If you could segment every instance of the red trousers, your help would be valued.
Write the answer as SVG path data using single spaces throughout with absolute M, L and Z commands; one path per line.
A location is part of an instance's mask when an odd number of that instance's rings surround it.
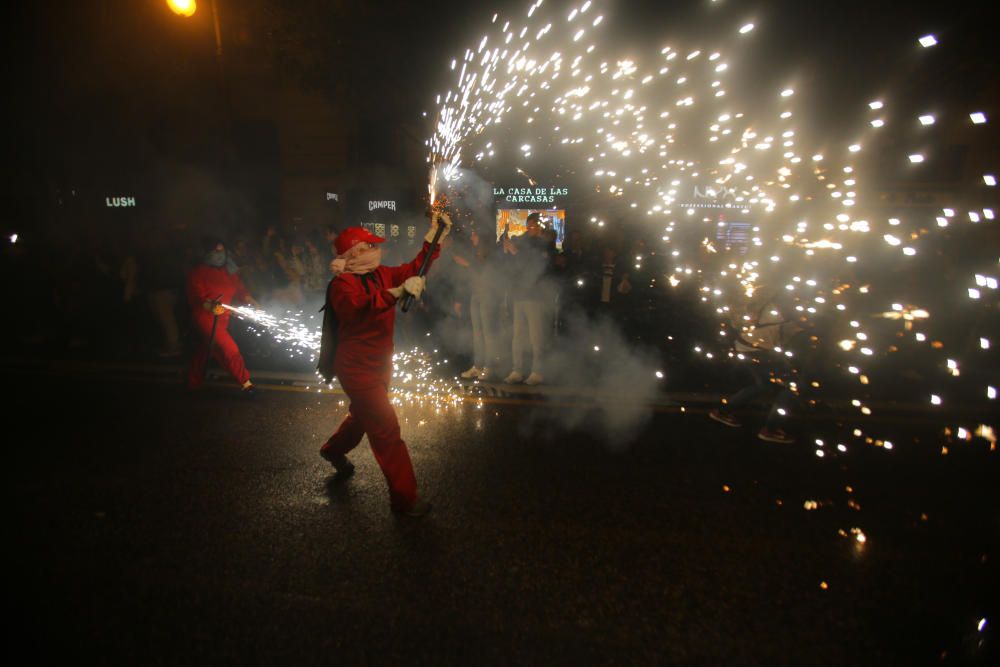
M 229 321 L 229 316 L 220 316 L 215 332 L 212 344 L 212 357 L 236 379 L 239 384 L 243 384 L 251 378 L 237 345 L 227 330 Z M 203 381 L 209 352 L 208 343 L 212 328 L 212 315 L 206 317 L 200 313 L 196 313 L 192 319 L 194 324 L 200 335 L 201 340 L 192 358 L 188 376 L 188 385 L 191 389 L 200 387 Z
M 334 456 L 347 454 L 359 444 L 363 436 L 367 434 L 372 451 L 388 483 L 390 502 L 395 509 L 406 509 L 412 506 L 418 498 L 416 480 L 407 447 L 401 436 L 399 422 L 387 395 L 391 370 L 380 373 L 354 372 L 346 373 L 338 372 L 338 378 L 350 400 L 349 413 L 337 430 L 321 448 Z

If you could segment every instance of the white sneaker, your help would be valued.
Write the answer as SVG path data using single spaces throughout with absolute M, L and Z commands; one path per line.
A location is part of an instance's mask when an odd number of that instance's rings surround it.
M 524 378 L 522 374 L 516 371 L 512 371 L 504 380 L 504 383 L 511 384 L 515 384 L 523 382 Z
M 478 379 L 481 381 L 489 379 L 490 375 L 489 369 L 485 367 L 479 369 Z
M 460 374 L 460 377 L 464 379 L 474 379 L 480 377 L 481 373 L 481 369 L 475 366 L 473 366 Z
M 527 378 L 524 382 L 527 385 L 536 385 L 540 384 L 544 382 L 543 376 L 538 373 L 532 372 Z

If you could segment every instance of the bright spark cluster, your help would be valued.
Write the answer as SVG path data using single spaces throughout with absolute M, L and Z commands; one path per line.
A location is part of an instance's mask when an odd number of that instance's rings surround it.
M 416 349 L 406 352 L 396 352 L 393 356 L 393 402 L 398 405 L 429 405 L 439 408 L 457 405 L 466 400 L 464 396 L 455 391 L 455 383 L 441 380 L 440 366 L 448 360 L 435 361 L 432 354 Z M 322 329 L 315 315 L 307 317 L 314 322 L 305 323 L 302 311 L 288 311 L 281 317 L 276 317 L 263 310 L 249 307 L 223 306 L 242 319 L 252 323 L 248 328 L 259 337 L 267 333 L 277 342 L 286 346 L 286 351 L 292 359 L 307 359 L 313 363 L 317 361 L 321 345 Z M 322 385 L 323 381 L 317 372 L 318 384 Z M 327 388 L 335 387 L 332 382 Z
M 832 375 L 800 379 L 794 391 L 818 396 L 828 384 L 851 387 L 849 405 L 857 421 L 844 441 L 892 449 L 892 442 L 871 432 L 877 400 L 893 399 L 908 383 L 889 370 L 919 360 L 922 386 L 934 387 L 922 400 L 931 411 L 967 397 L 966 369 L 973 369 L 981 414 L 968 423 L 943 427 L 947 442 L 983 438 L 996 450 L 990 405 L 1000 383 L 987 351 L 991 349 L 990 313 L 996 309 L 1000 255 L 969 268 L 967 284 L 960 293 L 940 294 L 940 282 L 903 288 L 890 277 L 928 263 L 959 228 L 994 223 L 996 172 L 978 174 L 959 200 L 934 212 L 891 213 L 864 184 L 873 179 L 866 152 L 888 128 L 909 124 L 911 141 L 895 159 L 899 169 L 916 169 L 933 160 L 942 118 L 931 99 L 920 109 L 895 108 L 890 97 L 874 99 L 856 113 L 856 135 L 843 145 L 831 147 L 826 136 L 806 136 L 797 119 L 809 117 L 799 106 L 794 85 L 776 86 L 767 103 L 751 106 L 731 94 L 728 77 L 741 75 L 741 54 L 753 38 L 754 24 L 733 25 L 730 39 L 720 46 L 667 43 L 653 53 L 620 55 L 621 43 L 601 38 L 605 22 L 600 2 L 582 2 L 562 11 L 537 0 L 523 14 L 508 19 L 494 14 L 490 31 L 450 64 L 457 77 L 454 88 L 437 97 L 438 111 L 428 161 L 485 169 L 500 156 L 526 167 L 539 153 L 568 165 L 585 165 L 594 191 L 604 194 L 608 203 L 646 220 L 652 238 L 661 238 L 671 262 L 663 283 L 675 287 L 694 280 L 703 302 L 727 323 L 740 316 L 749 298 L 760 289 L 783 291 L 789 318 L 818 324 L 811 344 L 832 362 Z M 715 231 L 727 224 L 727 219 L 753 219 L 747 252 L 740 256 L 721 248 Z M 990 120 L 983 110 L 968 109 L 963 117 L 946 119 L 980 133 Z M 933 34 L 915 38 L 917 52 L 943 48 Z M 985 326 L 977 331 L 951 331 L 948 324 L 959 319 Z M 846 452 L 843 441 L 830 451 L 817 447 L 817 457 Z M 699 345 L 694 352 L 715 359 L 711 345 Z M 884 268 L 878 281 L 862 278 Z M 589 219 L 599 228 L 604 224 L 597 214 Z M 796 350 L 778 350 L 794 361 Z M 969 317 L 968 309 L 979 309 L 982 317 Z

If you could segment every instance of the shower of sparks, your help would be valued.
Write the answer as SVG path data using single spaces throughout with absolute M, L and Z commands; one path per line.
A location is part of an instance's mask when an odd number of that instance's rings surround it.
M 393 401 L 398 405 L 430 405 L 438 408 L 458 405 L 467 399 L 455 391 L 455 383 L 439 379 L 444 375 L 438 370 L 443 361 L 435 361 L 432 355 L 417 349 L 406 352 L 396 352 L 393 356 Z M 317 361 L 321 343 L 321 321 L 312 315 L 313 323 L 306 323 L 302 312 L 287 311 L 283 317 L 276 317 L 259 308 L 223 306 L 242 319 L 252 323 L 248 328 L 259 336 L 266 332 L 277 342 L 286 346 L 286 351 L 292 359 L 306 358 L 313 363 Z M 318 384 L 324 383 L 317 373 Z M 254 325 L 258 326 L 263 331 L 258 331 Z
M 936 405 L 948 405 L 948 396 L 973 395 L 958 384 L 973 376 L 985 421 L 998 384 L 994 365 L 978 343 L 984 332 L 947 327 L 964 309 L 977 308 L 981 327 L 996 306 L 996 280 L 981 278 L 1000 269 L 1000 256 L 976 265 L 962 291 L 939 297 L 942 284 L 906 289 L 910 303 L 899 303 L 905 286 L 888 276 L 873 283 L 857 277 L 877 266 L 910 272 L 934 255 L 956 229 L 994 220 L 996 176 L 981 173 L 952 205 L 936 211 L 891 211 L 865 183 L 875 178 L 867 160 L 884 132 L 910 124 L 921 128 L 921 135 L 898 149 L 898 168 L 918 170 L 935 160 L 934 132 L 945 123 L 925 110 L 940 106 L 928 98 L 913 110 L 892 108 L 891 97 L 873 100 L 856 112 L 857 133 L 842 145 L 830 145 L 828 136 L 808 136 L 795 119 L 809 116 L 792 85 L 776 85 L 768 103 L 750 105 L 729 91 L 727 78 L 744 76 L 740 53 L 754 37 L 753 23 L 734 24 L 724 45 L 665 43 L 656 52 L 623 54 L 622 42 L 606 36 L 602 1 L 562 4 L 538 0 L 514 15 L 495 14 L 487 31 L 453 61 L 454 86 L 436 98 L 438 119 L 428 142 L 430 163 L 486 170 L 500 158 L 526 166 L 537 155 L 585 168 L 593 191 L 646 220 L 651 236 L 662 239 L 671 260 L 663 277 L 672 288 L 694 280 L 702 302 L 727 323 L 720 327 L 721 344 L 729 345 L 728 322 L 759 290 L 779 288 L 788 301 L 783 316 L 816 327 L 811 344 L 814 356 L 824 356 L 840 379 L 799 377 L 793 391 L 814 401 L 826 387 L 847 386 L 855 422 L 846 427 L 853 441 L 892 450 L 892 444 L 873 433 L 872 404 L 905 386 L 887 367 L 919 366 Z M 714 237 L 721 214 L 753 218 L 746 254 L 725 256 Z M 982 132 L 990 120 L 983 110 L 967 109 L 963 118 L 969 132 Z M 716 345 L 698 345 L 695 353 L 706 359 L 725 358 Z M 918 38 L 920 46 L 943 48 L 933 34 Z M 968 424 L 963 433 L 993 433 L 992 427 Z M 849 448 L 842 445 L 818 456 L 845 454 Z M 783 350 L 793 362 L 803 351 Z M 595 214 L 590 222 L 599 228 L 605 223 Z M 944 428 L 945 438 L 954 438 L 955 428 Z

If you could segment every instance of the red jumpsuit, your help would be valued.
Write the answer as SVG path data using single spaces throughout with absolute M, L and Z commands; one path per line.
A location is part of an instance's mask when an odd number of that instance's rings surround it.
M 219 300 L 223 304 L 248 303 L 250 296 L 238 275 L 229 273 L 225 267 L 217 268 L 206 265 L 199 265 L 188 274 L 186 289 L 194 326 L 201 336 L 201 341 L 192 358 L 188 376 L 188 386 L 194 389 L 202 385 L 208 355 L 208 341 L 212 330 L 214 315 L 202 307 L 205 301 Z M 236 343 L 227 331 L 230 315 L 228 310 L 219 316 L 212 344 L 212 356 L 242 385 L 251 378 Z
M 430 244 L 425 242 L 422 250 L 412 262 L 396 267 L 380 266 L 371 273 L 363 276 L 347 273 L 341 274 L 331 281 L 327 298 L 339 319 L 338 340 L 333 369 L 350 400 L 349 413 L 337 430 L 322 447 L 323 451 L 335 456 L 346 454 L 358 445 L 363 435 L 367 434 L 375 457 L 385 475 L 393 508 L 402 510 L 410 507 L 417 501 L 417 486 L 407 447 L 401 437 L 399 423 L 387 393 L 392 374 L 393 336 L 396 299 L 387 289 L 401 285 L 408 278 L 416 275 Z M 431 260 L 436 259 L 439 253 L 436 248 Z

